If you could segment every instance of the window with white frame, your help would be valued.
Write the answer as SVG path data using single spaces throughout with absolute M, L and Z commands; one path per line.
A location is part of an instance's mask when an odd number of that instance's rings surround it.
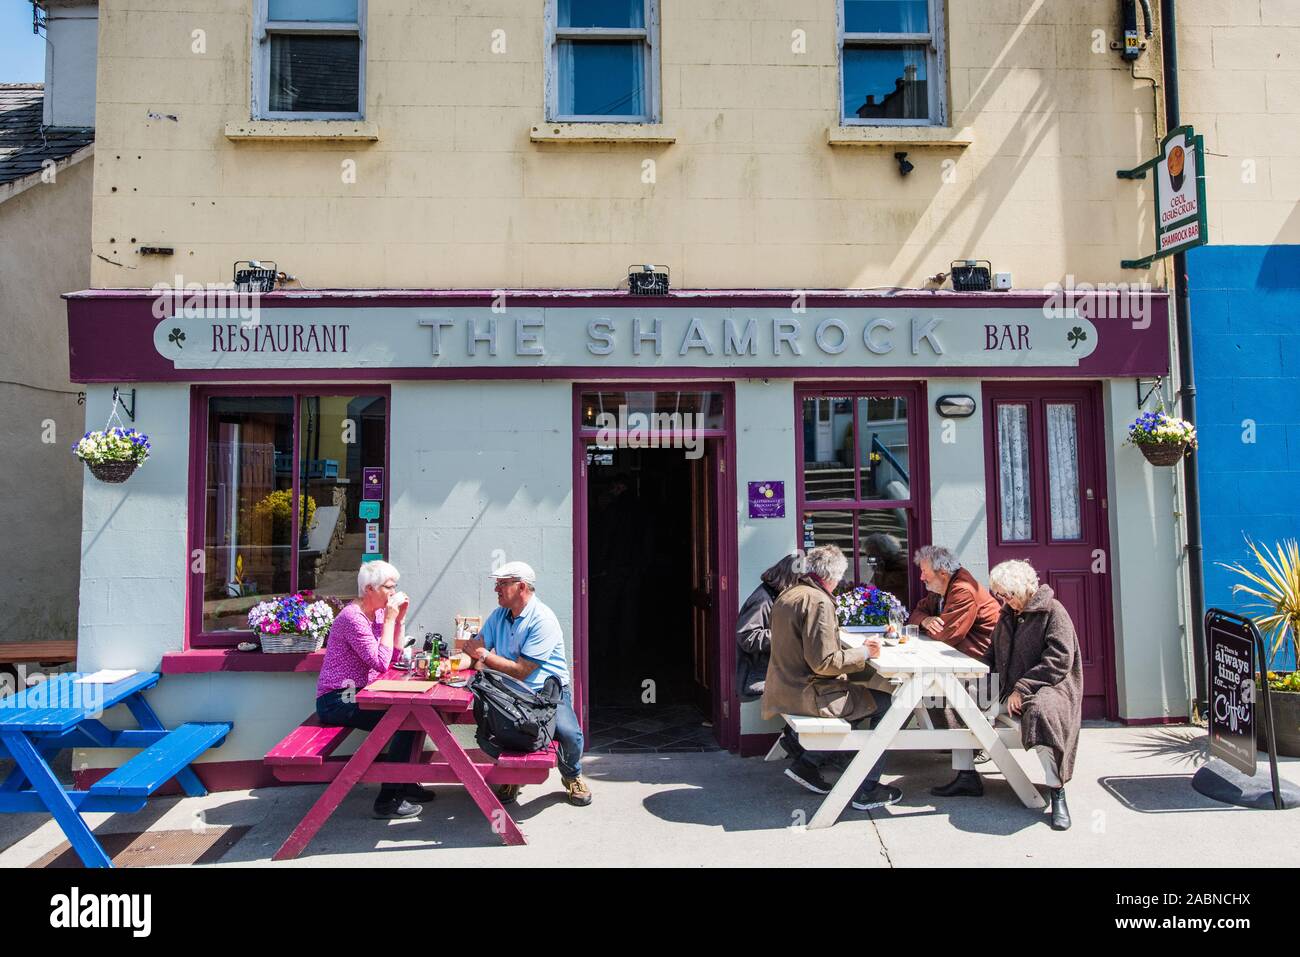
M 840 0 L 842 108 L 842 122 L 849 125 L 945 125 L 946 69 L 942 38 L 943 0 Z
M 547 0 L 549 56 L 546 111 L 548 120 L 570 122 L 656 122 L 658 118 L 658 0 Z
M 365 0 L 255 0 L 256 18 L 254 38 L 253 116 L 262 119 L 360 119 L 364 116 L 365 32 Z

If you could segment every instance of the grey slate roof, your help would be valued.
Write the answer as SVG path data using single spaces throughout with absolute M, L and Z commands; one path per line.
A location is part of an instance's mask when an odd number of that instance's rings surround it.
M 0 185 L 41 171 L 43 160 L 61 160 L 94 142 L 94 129 L 85 128 L 48 128 L 42 131 L 43 84 L 0 84 Z

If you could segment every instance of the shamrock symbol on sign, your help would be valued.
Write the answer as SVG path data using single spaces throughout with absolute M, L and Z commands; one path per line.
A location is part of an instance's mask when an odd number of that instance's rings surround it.
M 1068 333 L 1067 338 L 1071 345 L 1071 349 L 1076 348 L 1079 343 L 1087 339 L 1087 333 L 1080 327 L 1076 326 Z
M 186 336 L 179 328 L 173 328 L 168 337 L 168 341 L 177 344 L 178 348 L 183 348 L 182 342 L 185 340 Z

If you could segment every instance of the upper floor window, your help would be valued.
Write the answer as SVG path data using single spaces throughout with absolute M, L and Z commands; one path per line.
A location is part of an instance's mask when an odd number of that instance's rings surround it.
M 552 121 L 623 122 L 656 122 L 658 118 L 658 0 L 548 0 L 547 15 L 549 54 L 547 93 L 547 118 Z
M 945 111 L 946 69 L 942 38 L 943 0 L 840 0 L 842 41 L 842 121 L 849 125 L 943 125 L 946 121 Z
M 255 0 L 256 18 L 254 37 L 254 117 L 264 119 L 361 119 L 364 114 L 365 29 L 365 0 Z

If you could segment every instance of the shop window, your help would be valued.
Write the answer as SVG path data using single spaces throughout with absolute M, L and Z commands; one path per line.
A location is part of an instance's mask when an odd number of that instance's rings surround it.
M 850 560 L 845 585 L 874 584 L 889 591 L 907 605 L 914 601 L 914 576 L 910 563 L 916 518 L 912 490 L 914 482 L 911 450 L 917 425 L 908 415 L 913 402 L 909 394 L 809 394 L 801 397 L 803 451 L 800 476 L 803 517 L 802 547 L 838 544 Z
M 237 396 L 217 394 L 204 399 L 202 494 L 195 496 L 194 507 L 201 508 L 202 563 L 197 568 L 197 645 L 231 645 L 247 635 L 247 611 L 258 602 L 294 591 L 311 591 L 319 596 L 346 601 L 356 596 L 356 574 L 366 548 L 366 521 L 361 514 L 365 471 L 377 469 L 382 492 L 387 442 L 387 397 L 378 394 Z M 384 498 L 375 500 L 383 529 Z
M 945 121 L 946 67 L 941 33 L 943 21 L 942 0 L 841 0 L 842 121 L 849 125 L 943 125 Z
M 364 114 L 365 34 L 365 0 L 255 0 L 257 16 L 254 33 L 254 117 L 265 119 L 361 119 Z
M 547 120 L 569 122 L 656 122 L 658 109 L 657 24 L 658 0 L 549 0 L 547 7 L 550 57 L 547 90 Z

